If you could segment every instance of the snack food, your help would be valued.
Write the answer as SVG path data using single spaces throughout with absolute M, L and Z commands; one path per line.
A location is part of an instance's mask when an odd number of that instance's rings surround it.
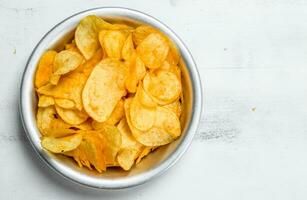
M 37 126 L 42 135 L 41 143 L 43 148 L 53 153 L 61 154 L 73 158 L 79 165 L 102 172 L 109 167 L 120 167 L 125 170 L 130 170 L 133 165 L 139 163 L 142 159 L 160 146 L 171 143 L 181 135 L 181 128 L 180 119 L 183 99 L 180 67 L 178 66 L 180 55 L 175 46 L 169 38 L 157 29 L 146 25 L 138 25 L 109 23 L 98 17 L 91 15 L 81 20 L 75 32 L 74 38 L 60 51 L 48 50 L 42 56 L 38 64 L 34 84 L 38 97 Z

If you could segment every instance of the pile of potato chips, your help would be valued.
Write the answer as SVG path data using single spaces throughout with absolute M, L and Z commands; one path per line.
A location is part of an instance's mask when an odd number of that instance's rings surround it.
M 96 16 L 88 16 L 81 20 L 76 30 L 74 37 L 70 43 L 66 44 L 64 49 L 58 52 L 49 50 L 43 54 L 38 64 L 35 80 L 35 87 L 38 97 L 37 125 L 42 135 L 41 143 L 43 148 L 51 152 L 72 157 L 80 167 L 85 166 L 90 169 L 95 169 L 99 172 L 105 171 L 107 167 L 114 167 L 118 166 L 128 171 L 135 163 L 139 163 L 145 156 L 158 147 L 170 143 L 181 135 L 181 125 L 179 120 L 182 110 L 183 101 L 181 79 L 181 71 L 178 65 L 180 56 L 174 44 L 165 35 L 155 28 L 145 25 L 134 27 L 124 24 L 111 24 Z

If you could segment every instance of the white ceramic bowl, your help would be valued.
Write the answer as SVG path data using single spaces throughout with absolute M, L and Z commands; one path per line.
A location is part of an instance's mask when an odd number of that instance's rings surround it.
M 20 97 L 20 113 L 25 131 L 31 144 L 41 159 L 51 168 L 63 176 L 73 181 L 83 185 L 96 188 L 113 189 L 130 187 L 141 184 L 161 174 L 171 167 L 183 154 L 186 150 L 191 142 L 196 131 L 200 120 L 202 108 L 202 94 L 200 78 L 194 61 L 190 53 L 187 48 L 174 32 L 160 21 L 148 15 L 135 10 L 125 8 L 113 7 L 102 7 L 88 10 L 78 13 L 62 21 L 53 28 L 42 38 L 33 51 L 26 65 L 21 84 Z M 119 169 L 108 169 L 104 174 L 99 174 L 84 168 L 80 168 L 70 159 L 63 156 L 54 155 L 43 150 L 40 143 L 40 134 L 35 121 L 37 100 L 34 88 L 34 77 L 38 61 L 43 52 L 50 48 L 59 49 L 68 40 L 72 38 L 72 34 L 80 20 L 88 15 L 96 15 L 108 20 L 124 21 L 143 24 L 148 24 L 159 29 L 169 36 L 175 43 L 180 51 L 184 62 L 181 66 L 184 96 L 184 110 L 181 119 L 183 127 L 182 128 L 183 132 L 181 137 L 171 144 L 161 147 L 148 156 L 139 164 L 127 172 Z

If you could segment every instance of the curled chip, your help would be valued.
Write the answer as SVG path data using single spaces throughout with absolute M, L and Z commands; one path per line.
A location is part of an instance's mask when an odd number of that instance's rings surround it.
M 55 107 L 57 112 L 62 119 L 67 123 L 73 125 L 77 125 L 82 123 L 86 121 L 88 117 L 89 116 L 85 113 L 81 111 L 70 109 L 65 109 L 56 105 Z
M 133 40 L 136 45 L 139 45 L 149 34 L 154 33 L 158 33 L 158 30 L 150 26 L 146 25 L 142 25 L 138 27 L 133 31 Z
M 80 144 L 77 148 L 72 151 L 71 151 L 64 153 L 65 155 L 73 157 L 79 165 L 80 167 L 85 166 L 92 170 L 91 165 L 95 167 L 95 169 L 99 172 L 105 171 L 106 167 L 105 158 L 105 154 L 104 152 L 106 147 L 106 143 L 105 138 L 98 133 L 94 131 L 84 131 L 82 134 L 82 140 Z
M 140 154 L 139 155 L 136 161 L 136 164 L 140 163 L 140 161 L 152 151 L 157 147 L 144 147 Z
M 86 80 L 86 76 L 82 73 L 77 72 L 73 72 L 62 78 L 56 86 L 49 84 L 46 85 L 39 88 L 38 87 L 37 93 L 42 94 L 54 97 L 54 98 L 58 98 L 67 99 L 74 101 L 75 104 L 77 109 L 81 111 L 82 109 L 82 103 L 81 94 L 85 84 Z
M 53 105 L 54 105 L 55 102 L 53 98 L 48 96 L 42 95 L 39 97 L 38 107 L 47 107 Z
M 167 71 L 161 70 L 157 71 L 159 72 L 153 73 L 148 73 L 144 78 L 143 82 L 143 86 L 145 90 L 152 98 L 156 102 L 161 105 L 165 105 L 170 103 L 178 99 L 181 93 L 181 85 L 180 81 L 177 76 L 173 73 Z
M 54 153 L 61 153 L 73 150 L 77 148 L 80 144 L 82 139 L 82 135 L 78 133 L 75 134 L 70 136 L 68 136 L 59 138 L 49 137 L 43 137 L 41 143 L 43 148 Z
M 117 160 L 119 164 L 123 169 L 128 170 L 133 166 L 134 162 L 142 148 L 143 148 L 143 145 L 136 141 L 131 132 L 125 118 L 123 118 L 120 122 L 117 127 L 121 134 L 122 141 L 121 145 L 121 149 L 118 153 Z
M 147 93 L 143 88 L 142 84 L 139 84 L 138 89 L 136 95 L 136 96 L 139 100 L 142 105 L 148 108 L 154 108 L 158 105 L 157 104 Z
M 148 68 L 152 69 L 156 69 L 160 67 L 166 58 L 169 50 L 169 47 L 167 42 L 163 36 L 160 35 L 162 34 L 156 33 L 152 33 L 145 38 L 137 48 L 137 52 L 141 59 Z
M 80 65 L 81 65 L 83 61 L 83 57 L 78 53 L 74 51 L 68 50 L 64 50 L 60 52 L 55 56 L 53 67 L 53 73 L 56 75 L 62 75 L 67 73 L 75 69 Z
M 106 52 L 107 56 L 111 58 L 120 59 L 121 57 L 121 52 L 126 39 L 126 35 L 123 31 L 117 30 L 104 30 L 99 33 L 99 40 L 101 45 Z
M 48 50 L 40 58 L 35 76 L 34 85 L 38 97 L 36 122 L 39 130 L 42 135 L 41 142 L 42 147 L 50 152 L 57 153 L 73 158 L 80 167 L 84 167 L 101 173 L 109 167 L 120 167 L 124 170 L 129 170 L 136 164 L 158 147 L 173 142 L 181 135 L 181 129 L 180 118 L 183 111 L 184 103 L 181 81 L 181 67 L 185 65 L 174 42 L 161 31 L 148 25 L 140 25 L 131 21 L 119 20 L 115 23 L 110 23 L 97 16 L 91 15 L 83 18 L 75 29 L 74 36 L 68 43 L 60 44 L 63 50 Z M 62 41 L 67 41 L 65 37 Z
M 116 124 L 124 117 L 124 101 L 121 99 L 117 104 L 113 111 L 112 112 L 111 116 L 104 122 L 100 122 L 94 121 L 93 120 L 92 125 L 95 130 L 99 130 L 103 128 L 105 124 L 115 125 Z
M 135 53 L 135 51 L 132 39 L 132 34 L 129 34 L 129 35 L 125 41 L 122 48 L 122 58 L 126 60 L 130 60 L 133 56 Z
M 155 121 L 156 115 L 156 107 L 147 107 L 143 106 L 143 105 L 137 97 L 139 96 L 137 95 L 133 98 L 132 99 L 130 107 L 130 116 L 132 125 L 136 128 L 142 131 L 145 131 L 150 129 L 153 125 Z
M 139 153 L 139 150 L 133 149 L 122 149 L 118 155 L 117 158 L 117 160 L 119 164 L 123 169 L 127 171 L 128 170 L 133 166 L 134 162 L 137 157 Z
M 117 154 L 121 147 L 121 135 L 119 131 L 115 126 L 107 124 L 105 124 L 99 131 L 104 137 L 106 140 L 106 147 L 107 147 L 105 151 L 106 154 L 105 155 L 106 164 L 109 164 L 114 165 L 116 162 L 116 158 Z
M 98 34 L 100 30 L 109 28 L 112 25 L 106 22 L 100 18 L 96 16 L 90 15 L 92 16 L 88 16 L 81 20 L 81 21 L 76 30 L 75 34 L 75 38 L 76 44 L 78 48 L 86 59 L 90 59 L 95 53 L 99 48 L 99 45 Z
M 181 117 L 182 108 L 181 104 L 179 100 L 175 101 L 173 103 L 165 105 L 163 107 L 168 109 L 175 113 L 179 119 L 180 115 Z
M 56 105 L 62 108 L 69 109 L 71 109 L 75 107 L 75 103 L 73 101 L 68 99 L 56 98 L 54 101 Z
M 167 144 L 171 142 L 175 139 L 180 136 L 181 133 L 180 122 L 176 114 L 169 110 L 165 108 L 161 107 L 157 107 L 156 114 L 157 116 L 154 124 L 152 128 L 147 131 L 141 131 L 137 129 L 133 126 L 129 112 L 132 101 L 131 99 L 127 99 L 125 102 L 125 110 L 127 121 L 133 135 L 137 141 L 146 146 L 159 146 Z
M 82 97 L 84 107 L 87 113 L 95 120 L 99 122 L 103 122 L 107 120 L 110 116 L 113 110 L 120 99 L 124 96 L 126 91 L 122 89 L 119 83 L 121 80 L 124 72 L 122 65 L 119 61 L 110 59 L 105 59 L 96 65 L 88 79 L 85 86 L 83 90 Z
M 48 83 L 49 81 L 50 76 L 52 75 L 53 69 L 53 65 L 54 59 L 57 54 L 57 52 L 52 50 L 48 50 L 50 51 L 45 52 L 40 59 L 37 69 L 35 77 L 35 87 L 38 88 Z

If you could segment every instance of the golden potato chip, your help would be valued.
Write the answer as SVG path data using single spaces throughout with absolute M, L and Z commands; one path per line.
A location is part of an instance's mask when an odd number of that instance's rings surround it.
M 60 107 L 66 109 L 72 109 L 76 106 L 75 105 L 74 101 L 67 99 L 58 98 L 54 99 L 55 104 Z
M 106 22 L 100 18 L 96 16 L 91 15 L 86 17 L 81 20 L 75 32 L 75 38 L 76 44 L 78 48 L 86 59 L 90 59 L 95 53 L 99 48 L 99 44 L 98 35 L 99 31 L 103 29 L 107 29 L 111 27 L 113 25 Z
M 142 60 L 141 60 L 139 56 L 137 56 L 136 59 L 135 64 L 137 79 L 139 81 L 143 79 L 146 73 L 146 70 L 145 65 Z
M 168 61 L 164 61 L 160 68 L 161 70 L 168 71 L 173 73 L 177 76 L 180 81 L 181 81 L 181 72 L 180 68 L 176 65 L 171 65 Z
M 54 59 L 57 54 L 57 52 L 52 50 L 49 50 L 43 54 L 39 61 L 35 77 L 35 87 L 39 88 L 40 87 L 48 83 L 49 81 L 50 76 L 52 75 L 53 65 Z
M 142 25 L 138 27 L 133 31 L 133 40 L 134 44 L 138 46 L 146 37 L 152 33 L 156 33 L 160 32 L 156 29 L 150 26 L 146 25 Z
M 50 76 L 49 83 L 51 83 L 53 85 L 57 85 L 61 77 L 62 76 L 57 74 L 53 74 Z
M 37 125 L 41 133 L 45 136 L 58 137 L 62 137 L 70 135 L 74 133 L 79 130 L 88 130 L 92 129 L 90 122 L 87 121 L 81 124 L 77 125 L 72 125 L 68 124 L 61 119 L 56 112 L 56 111 L 53 106 L 48 106 L 50 107 L 43 108 L 39 108 L 37 114 Z
M 115 126 L 107 124 L 105 124 L 99 131 L 99 133 L 103 135 L 106 140 L 105 159 L 107 164 L 111 164 L 112 165 L 116 163 L 116 156 L 121 147 L 121 135 L 119 131 Z
M 53 67 L 53 73 L 56 75 L 62 75 L 67 73 L 75 69 L 82 64 L 83 60 L 83 56 L 78 53 L 74 51 L 68 50 L 64 50 L 60 52 L 55 56 Z
M 79 50 L 75 43 L 71 42 L 73 43 L 67 44 L 65 46 L 65 50 L 68 50 L 76 52 L 80 54 L 82 54 Z
M 129 34 L 129 35 L 126 40 L 122 48 L 122 58 L 126 60 L 130 60 L 132 57 L 134 53 L 135 55 L 135 51 L 132 39 L 132 34 Z
M 131 122 L 131 117 L 128 111 L 129 111 L 132 100 L 131 101 L 131 98 L 125 101 L 125 106 L 124 104 L 127 121 L 133 135 L 137 141 L 146 146 L 158 146 L 170 143 L 172 141 L 180 136 L 181 132 L 180 122 L 176 114 L 169 110 L 162 107 L 157 106 L 156 114 L 157 116 L 154 124 L 152 128 L 147 131 L 141 131 L 135 128 Z
M 181 85 L 180 81 L 175 74 L 167 71 L 161 70 L 157 71 L 159 72 L 153 73 L 149 73 L 144 77 L 143 84 L 144 89 L 152 98 L 156 102 L 161 105 L 165 105 L 170 103 L 178 99 L 181 93 Z
M 104 122 L 98 122 L 93 120 L 92 125 L 95 130 L 99 130 L 99 129 L 103 128 L 104 124 L 106 123 L 112 125 L 114 125 L 118 123 L 124 116 L 124 101 L 121 99 L 117 104 L 113 111 L 112 112 L 111 116 Z
M 178 64 L 180 59 L 180 55 L 178 50 L 176 46 L 170 39 L 166 37 L 167 41 L 168 41 L 169 49 L 168 56 L 167 54 L 166 60 L 172 65 L 176 65 Z
M 41 144 L 43 148 L 54 153 L 61 153 L 73 150 L 77 148 L 80 144 L 82 140 L 82 135 L 78 133 L 76 133 L 76 134 L 64 137 L 59 138 L 49 137 L 43 137 L 41 141 Z
M 169 47 L 165 38 L 158 33 L 153 33 L 149 35 L 139 44 L 137 48 L 137 52 L 143 62 L 144 62 L 145 66 L 151 69 L 156 69 L 160 67 L 166 58 L 169 50 Z
M 56 105 L 55 106 L 56 110 L 60 117 L 67 123 L 72 125 L 76 125 L 80 124 L 84 122 L 88 119 L 88 115 L 84 112 L 77 110 L 69 109 L 65 109 Z
M 73 72 L 71 73 L 66 75 L 62 77 L 58 84 L 56 86 L 49 84 L 46 85 L 39 88 L 38 87 L 37 93 L 42 94 L 54 97 L 54 98 L 58 98 L 67 99 L 74 101 L 76 109 L 80 110 L 81 112 L 82 108 L 82 101 L 81 94 L 87 79 L 87 77 L 82 73 L 77 72 Z
M 140 163 L 140 161 L 152 151 L 153 147 L 144 147 L 140 154 L 139 153 L 138 157 L 136 161 L 136 164 Z
M 127 123 L 127 121 L 124 117 L 117 126 L 117 127 L 121 134 L 121 139 L 122 143 L 121 144 L 121 149 L 134 149 L 139 150 L 144 146 L 138 142 L 133 136 Z
M 163 107 L 168 109 L 175 113 L 177 116 L 178 117 L 180 117 L 182 111 L 182 107 L 180 102 L 179 101 L 179 100 L 175 101 L 174 102 L 163 106 Z
M 47 107 L 53 105 L 54 105 L 55 102 L 53 98 L 48 96 L 42 95 L 39 97 L 38 107 Z
M 133 165 L 136 158 L 139 153 L 139 151 L 135 149 L 122 149 L 119 153 L 117 157 L 117 161 L 121 167 L 123 169 L 127 171 L 128 170 L 130 170 Z
M 133 53 L 131 59 L 126 62 L 129 67 L 129 72 L 125 81 L 125 86 L 127 90 L 131 93 L 135 93 L 137 88 L 137 86 L 140 80 L 142 80 L 145 75 L 146 71 L 145 65 L 144 64 L 141 60 L 136 54 L 137 53 Z
M 96 65 L 88 79 L 83 90 L 82 97 L 84 107 L 87 113 L 95 120 L 99 122 L 103 122 L 107 120 L 110 116 L 116 105 L 121 98 L 127 92 L 121 88 L 120 81 L 122 82 L 124 78 L 121 76 L 125 76 L 123 70 L 122 64 L 119 61 L 110 59 L 105 59 Z
M 132 98 L 132 99 L 130 107 L 130 116 L 132 125 L 136 128 L 142 131 L 145 131 L 150 129 L 153 125 L 155 121 L 156 115 L 156 107 L 151 107 L 151 108 L 143 106 L 140 102 L 140 101 L 137 97 Z
M 142 84 L 139 84 L 138 89 L 136 95 L 136 96 L 139 100 L 142 105 L 148 108 L 154 108 L 158 105 L 157 104 L 147 93 L 143 88 Z
M 89 76 L 93 69 L 101 60 L 104 56 L 104 54 L 101 48 L 99 49 L 98 49 L 96 53 L 88 60 L 86 61 L 75 70 L 76 72 L 80 72 L 84 74 L 87 78 Z
M 120 59 L 121 57 L 121 52 L 126 39 L 126 35 L 123 31 L 117 30 L 102 30 L 99 34 L 99 40 L 101 45 L 106 52 L 107 56 L 111 58 Z
M 101 173 L 103 170 L 104 172 L 106 168 L 105 155 L 104 150 L 105 152 L 106 143 L 105 139 L 96 132 L 94 131 L 85 131 L 87 132 L 83 132 L 81 144 L 77 148 L 72 151 L 63 154 L 69 156 L 73 157 L 80 167 L 83 165 L 92 170 L 91 165 L 93 165 L 97 171 Z

